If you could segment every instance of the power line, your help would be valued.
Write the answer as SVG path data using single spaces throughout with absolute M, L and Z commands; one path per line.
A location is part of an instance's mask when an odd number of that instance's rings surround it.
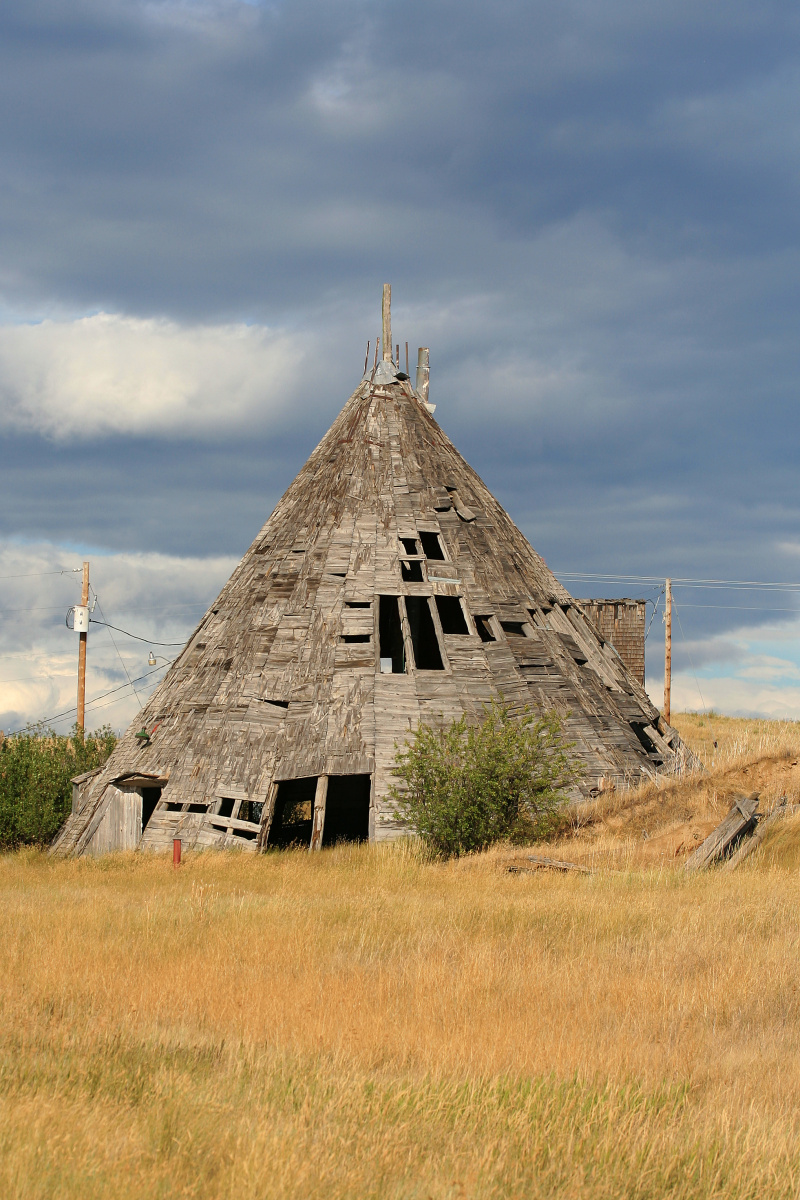
M 109 629 L 109 635 L 115 650 L 128 680 L 136 696 L 137 700 L 141 706 L 141 700 L 132 681 L 125 663 L 122 657 L 111 630 L 113 627 L 108 625 L 105 621 L 104 614 L 97 595 L 96 591 L 92 588 L 95 598 L 95 603 L 99 610 L 103 619 L 102 624 L 106 625 Z
M 169 663 L 164 666 L 159 666 L 132 681 L 121 685 L 97 696 L 87 703 L 87 710 L 96 707 L 98 701 L 125 689 L 131 686 L 133 682 L 140 682 L 152 675 L 164 670 L 173 664 Z M 28 730 L 43 726 L 67 716 L 77 711 L 77 705 L 74 705 L 62 712 L 35 722 L 31 722 L 6 736 L 11 737 Z
M 0 577 L 0 581 L 25 578 L 38 577 L 49 575 L 62 575 L 81 572 L 83 568 L 73 568 L 69 569 L 53 570 L 48 571 L 9 575 Z
M 124 630 L 105 621 L 98 621 L 90 617 L 90 623 L 98 624 L 114 630 L 136 640 L 147 644 L 173 648 L 176 647 L 182 647 L 187 643 L 184 641 L 177 643 L 164 643 L 150 639 L 141 637 Z

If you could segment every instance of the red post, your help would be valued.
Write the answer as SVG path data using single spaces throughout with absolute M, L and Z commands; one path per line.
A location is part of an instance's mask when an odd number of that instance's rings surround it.
M 181 862 L 181 856 L 182 844 L 181 839 L 175 838 L 173 841 L 173 866 L 178 867 Z

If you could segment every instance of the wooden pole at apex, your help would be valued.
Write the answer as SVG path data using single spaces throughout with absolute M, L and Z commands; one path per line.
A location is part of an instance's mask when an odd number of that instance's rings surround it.
M 391 285 L 387 283 L 383 285 L 382 312 L 382 355 L 383 361 L 392 362 L 391 302 Z
M 80 632 L 79 638 L 78 681 L 77 712 L 77 724 L 81 731 L 84 731 L 85 715 L 86 668 L 88 632 Z M 88 606 L 89 598 L 89 562 L 83 562 L 83 571 L 81 605 L 84 607 Z
M 664 695 L 664 719 L 669 725 L 671 718 L 671 652 L 672 630 L 672 602 L 671 579 L 667 577 L 665 587 L 665 672 Z

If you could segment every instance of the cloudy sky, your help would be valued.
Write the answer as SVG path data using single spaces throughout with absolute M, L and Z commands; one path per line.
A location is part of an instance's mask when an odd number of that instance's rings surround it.
M 656 595 L 663 576 L 792 584 L 800 578 L 797 388 L 800 380 L 800 9 L 786 0 L 492 0 L 353 0 L 258 3 L 215 0 L 7 0 L 0 10 L 0 721 L 6 730 L 68 710 L 74 703 L 75 637 L 63 624 L 85 557 L 106 620 L 146 640 L 92 627 L 87 724 L 125 725 L 150 687 L 149 648 L 168 659 L 202 613 L 360 377 L 366 341 L 378 332 L 381 283 L 393 282 L 395 339 L 430 346 L 436 418 L 575 595 Z M 676 585 L 674 706 L 800 717 L 800 622 L 795 589 L 702 588 Z M 660 696 L 663 632 L 658 611 L 647 646 L 651 693 Z

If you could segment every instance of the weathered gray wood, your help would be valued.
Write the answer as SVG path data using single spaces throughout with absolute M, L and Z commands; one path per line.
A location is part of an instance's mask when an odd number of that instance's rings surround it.
M 321 775 L 317 781 L 313 810 L 313 822 L 310 851 L 321 851 L 323 839 L 328 781 L 328 775 Z
M 548 869 L 563 872 L 576 872 L 584 874 L 592 874 L 591 869 L 579 864 L 537 856 L 526 856 L 526 864 L 510 864 L 508 870 L 515 873 L 530 872 L 542 869 Z
M 726 852 L 738 839 L 754 829 L 758 818 L 757 813 L 759 793 L 754 792 L 746 796 L 742 795 L 736 798 L 727 816 L 686 861 L 684 870 L 693 871 L 706 868 L 724 856 Z
M 788 803 L 787 797 L 784 795 L 770 812 L 761 818 L 753 834 L 739 846 L 725 863 L 723 869 L 728 871 L 736 868 L 762 844 L 768 829 L 781 820 L 800 810 L 800 805 Z
M 199 844 L 229 845 L 237 830 L 213 816 L 221 796 L 266 802 L 257 847 L 265 848 L 275 799 L 275 781 L 353 773 L 372 775 L 371 831 L 376 840 L 398 832 L 388 795 L 397 748 L 421 720 L 444 723 L 463 714 L 478 720 L 486 703 L 499 698 L 516 714 L 554 710 L 562 716 L 573 756 L 583 769 L 579 791 L 588 796 L 602 778 L 621 786 L 693 764 L 691 757 L 648 698 L 440 428 L 408 380 L 393 381 L 388 370 L 363 379 L 289 488 L 102 772 L 87 782 L 54 848 L 63 853 L 84 853 L 112 801 L 106 788 L 124 775 L 163 787 L 161 804 L 142 839 L 143 849 L 168 845 L 170 830 L 186 829 Z M 430 613 L 444 669 L 420 671 L 414 659 L 405 598 L 459 597 L 472 636 L 444 635 L 435 604 Z M 377 596 L 397 595 L 408 668 L 401 676 L 379 674 L 380 630 Z M 429 558 L 422 552 L 421 533 L 436 534 L 444 557 Z M 422 563 L 423 583 L 402 580 L 401 560 Z M 476 633 L 475 615 L 488 618 L 495 641 L 483 643 Z M 153 732 L 148 744 L 139 746 L 134 734 L 144 725 Z M 504 631 L 500 622 L 519 624 L 526 637 Z M 399 538 L 415 539 L 419 553 L 411 555 Z M 207 804 L 205 813 L 186 814 L 188 804 Z

